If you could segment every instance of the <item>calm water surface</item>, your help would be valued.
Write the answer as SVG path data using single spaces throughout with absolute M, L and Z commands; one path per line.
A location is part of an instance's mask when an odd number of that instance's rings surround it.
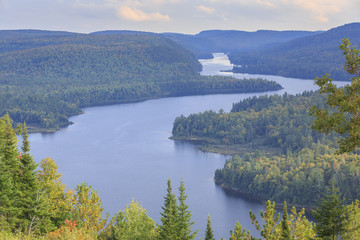
M 210 214 L 213 228 L 216 239 L 229 238 L 229 232 L 238 220 L 247 229 L 254 233 L 256 232 L 249 219 L 249 210 L 259 213 L 264 208 L 262 204 L 240 198 L 224 191 L 213 183 L 214 171 L 218 168 L 222 168 L 226 157 L 222 155 L 202 152 L 198 150 L 191 144 L 169 140 L 174 119 L 182 114 L 186 116 L 190 114 L 212 109 L 217 111 L 221 109 L 229 111 L 234 102 L 256 95 L 270 94 L 287 92 L 293 94 L 316 89 L 312 81 L 286 78 L 274 76 L 222 73 L 219 71 L 233 68 L 224 54 L 215 54 L 215 58 L 211 60 L 201 60 L 204 75 L 232 75 L 239 78 L 262 77 L 279 82 L 285 89 L 279 91 L 257 94 L 236 94 L 180 97 L 151 100 L 138 103 L 86 108 L 85 113 L 71 118 L 74 124 L 53 134 L 30 134 L 31 152 L 37 162 L 46 157 L 55 159 L 63 178 L 63 182 L 70 188 L 74 188 L 78 183 L 86 182 L 99 192 L 105 211 L 112 215 L 125 207 L 132 199 L 141 201 L 149 216 L 160 224 L 160 214 L 166 192 L 166 182 L 169 177 L 172 181 L 173 189 L 177 190 L 181 177 L 183 178 L 188 196 L 187 202 L 192 212 L 193 219 L 196 223 L 193 229 L 200 229 L 197 238 L 204 238 L 207 215 Z

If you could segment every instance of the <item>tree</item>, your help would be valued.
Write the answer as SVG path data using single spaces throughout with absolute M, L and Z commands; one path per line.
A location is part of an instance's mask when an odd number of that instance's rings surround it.
M 351 204 L 346 206 L 347 210 L 346 208 L 347 217 L 344 224 L 345 228 L 343 232 L 341 234 L 342 239 L 360 239 L 360 215 L 359 200 L 357 200 Z
M 105 239 L 120 240 L 148 240 L 155 239 L 157 235 L 155 224 L 154 220 L 150 218 L 147 214 L 147 210 L 143 208 L 139 202 L 132 200 L 126 207 L 124 211 L 120 211 L 119 213 L 114 216 L 110 224 L 109 236 Z
M 282 220 L 280 224 L 281 230 L 280 235 L 280 239 L 283 240 L 287 240 L 291 239 L 291 231 L 289 225 L 288 214 L 286 201 L 284 201 L 283 211 Z
M 261 211 L 261 217 L 265 223 L 263 225 L 263 229 L 261 229 L 261 227 L 259 223 L 256 219 L 256 218 L 255 214 L 250 211 L 250 218 L 252 222 L 260 233 L 263 238 L 267 240 L 274 240 L 279 239 L 279 230 L 277 227 L 277 223 L 280 217 L 280 214 L 279 214 L 275 216 L 276 212 L 275 207 L 275 202 L 272 203 L 268 200 L 266 203 L 266 210 L 265 212 Z
M 71 207 L 75 205 L 75 200 L 72 191 L 66 189 L 65 185 L 62 182 L 61 175 L 58 171 L 58 167 L 53 159 L 49 158 L 44 158 L 40 163 L 40 168 L 37 173 L 37 177 L 39 184 L 39 189 L 37 193 L 38 201 L 43 203 L 42 209 L 41 222 L 41 232 L 47 232 L 52 231 L 64 224 L 64 220 L 71 218 L 71 214 L 70 213 Z
M 82 183 L 77 186 L 75 190 L 75 196 L 76 202 L 73 208 L 72 212 L 73 216 L 73 220 L 76 220 L 79 228 L 84 229 L 87 234 L 92 234 L 97 237 L 98 232 L 103 229 L 107 221 L 108 215 L 104 219 L 102 216 L 103 208 L 97 191 L 93 191 L 91 186 L 85 183 Z
M 246 233 L 246 230 L 242 228 L 242 224 L 241 226 L 237 220 L 234 230 L 234 232 L 230 231 L 230 240 L 250 240 L 254 239 L 250 234 L 250 233 L 248 230 Z
M 211 220 L 210 215 L 208 215 L 207 220 L 207 224 L 205 234 L 205 239 L 203 240 L 215 240 L 211 224 Z
M 19 219 L 21 212 L 21 207 L 18 205 L 21 201 L 21 195 L 19 183 L 19 178 L 21 171 L 19 157 L 21 156 L 18 150 L 17 143 L 16 132 L 12 126 L 11 120 L 8 114 L 5 114 L 0 120 L 0 204 L 0 229 L 10 230 L 15 228 L 20 224 Z
M 320 94 L 327 94 L 327 105 L 333 109 L 320 109 L 314 105 L 310 112 L 315 118 L 313 126 L 314 129 L 320 132 L 328 133 L 333 131 L 344 136 L 343 138 L 338 141 L 339 145 L 338 153 L 350 152 L 356 149 L 360 144 L 360 64 L 360 59 L 359 50 L 352 47 L 350 42 L 348 39 L 344 39 L 340 47 L 344 54 L 345 58 L 345 68 L 349 74 L 354 75 L 351 79 L 351 84 L 344 87 L 337 88 L 328 75 L 315 79 L 315 83 L 320 87 Z
M 178 212 L 179 222 L 179 229 L 180 235 L 181 233 L 180 239 L 185 240 L 191 240 L 195 238 L 198 231 L 193 232 L 191 231 L 191 227 L 195 222 L 191 221 L 191 211 L 188 210 L 188 206 L 185 202 L 187 196 L 185 193 L 185 186 L 183 180 L 181 179 L 180 183 L 178 200 L 179 200 Z
M 38 220 L 39 222 L 39 198 L 37 197 L 37 193 L 39 189 L 39 183 L 37 180 L 36 171 L 37 165 L 30 154 L 30 143 L 28 139 L 28 134 L 25 122 L 22 127 L 22 133 L 23 138 L 22 143 L 22 153 L 23 154 L 19 155 L 20 161 L 20 167 L 21 171 L 19 177 L 19 181 L 21 197 L 22 200 L 19 202 L 22 213 L 21 219 L 21 223 L 23 230 L 28 232 L 29 234 L 39 227 Z
M 169 179 L 168 178 L 167 187 L 167 193 L 165 197 L 164 205 L 162 208 L 163 212 L 161 214 L 161 221 L 162 225 L 159 226 L 159 239 L 163 240 L 174 239 L 172 240 L 178 239 L 182 239 L 180 238 L 179 229 L 179 221 L 178 208 L 175 195 L 172 190 L 171 184 L 171 180 Z
M 323 238 L 330 237 L 334 240 L 340 234 L 344 232 L 345 228 L 345 217 L 346 209 L 338 189 L 333 185 L 330 191 L 328 188 L 328 193 L 324 195 L 318 203 L 318 205 L 313 212 L 313 215 L 316 220 L 317 224 L 315 226 L 315 230 L 318 236 Z

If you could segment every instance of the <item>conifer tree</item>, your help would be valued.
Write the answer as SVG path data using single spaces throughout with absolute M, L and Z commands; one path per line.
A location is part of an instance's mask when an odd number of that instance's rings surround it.
M 19 176 L 20 184 L 21 199 L 22 199 L 19 203 L 22 212 L 21 217 L 21 223 L 23 230 L 30 234 L 38 225 L 39 218 L 38 214 L 39 208 L 39 204 L 38 200 L 37 193 L 39 189 L 39 183 L 37 182 L 36 171 L 37 165 L 30 154 L 30 144 L 28 138 L 28 134 L 25 122 L 22 128 L 23 137 L 22 146 L 22 153 L 19 157 L 21 166 L 20 167 L 21 171 Z
M 205 233 L 205 239 L 203 240 L 215 240 L 211 224 L 211 220 L 210 215 L 208 215 L 207 220 L 207 225 Z
M 230 240 L 250 240 L 254 239 L 251 235 L 249 231 L 246 231 L 246 230 L 242 228 L 242 224 L 241 226 L 237 220 L 234 230 L 234 232 L 232 231 L 230 231 Z
M 291 231 L 289 226 L 288 217 L 287 204 L 285 200 L 284 202 L 283 211 L 282 220 L 280 224 L 281 224 L 281 228 L 280 237 L 281 240 L 287 240 L 291 239 Z
M 185 193 L 185 186 L 183 180 L 181 179 L 180 183 L 178 200 L 179 200 L 178 212 L 179 222 L 179 230 L 181 238 L 179 239 L 186 240 L 191 240 L 195 238 L 198 231 L 193 232 L 191 231 L 191 227 L 195 222 L 191 221 L 191 211 L 188 210 L 188 206 L 185 202 L 187 196 Z
M 10 117 L 7 113 L 5 116 L 0 119 L 0 204 L 0 227 L 3 229 L 13 229 L 19 225 L 19 217 L 21 213 L 21 208 L 17 205 L 21 200 L 21 195 L 19 187 L 19 177 L 21 170 L 20 168 L 19 153 L 17 145 L 16 131 L 13 129 Z
M 329 193 L 325 194 L 323 198 L 318 202 L 318 206 L 316 208 L 313 212 L 313 215 L 316 220 L 315 230 L 318 236 L 322 238 L 330 237 L 334 240 L 340 234 L 345 230 L 345 217 L 346 209 L 343 200 L 341 200 L 341 195 L 338 189 L 333 185 Z
M 164 204 L 162 208 L 163 212 L 161 214 L 161 221 L 162 225 L 159 226 L 159 239 L 164 240 L 173 239 L 171 240 L 182 239 L 180 238 L 179 227 L 179 223 L 178 208 L 177 206 L 175 194 L 173 193 L 170 179 L 168 179 L 167 186 L 167 193 L 165 197 Z

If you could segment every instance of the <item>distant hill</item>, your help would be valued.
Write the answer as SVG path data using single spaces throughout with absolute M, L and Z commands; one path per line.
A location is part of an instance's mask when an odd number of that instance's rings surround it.
M 360 48 L 360 23 L 353 23 L 331 29 L 325 32 L 314 35 L 299 38 L 289 41 L 277 46 L 249 51 L 241 51 L 231 52 L 229 56 L 231 62 L 242 67 L 233 68 L 235 72 L 277 75 L 288 77 L 292 77 L 308 79 L 313 79 L 317 76 L 321 76 L 327 73 L 333 78 L 340 81 L 349 80 L 350 76 L 343 70 L 344 58 L 339 46 L 344 38 L 349 38 L 355 48 Z
M 254 32 L 231 30 L 211 30 L 203 31 L 195 35 L 172 33 L 162 33 L 158 34 L 149 32 L 118 30 L 113 31 L 103 31 L 90 33 L 100 35 L 126 34 L 153 35 L 163 36 L 170 39 L 178 43 L 191 51 L 199 58 L 212 58 L 212 53 L 219 52 L 227 53 L 237 51 L 248 51 L 268 46 L 275 46 L 288 41 L 306 36 L 316 35 L 321 32 L 301 31 L 281 31 L 261 30 Z
M 264 91 L 280 89 L 281 85 L 263 80 L 259 81 L 242 81 L 224 77 L 210 77 L 200 76 L 201 65 L 193 53 L 171 40 L 161 36 L 152 34 L 127 33 L 112 32 L 93 34 L 85 34 L 31 30 L 17 30 L 13 31 L 0 31 L 0 116 L 7 112 L 15 122 L 25 122 L 32 127 L 44 129 L 55 129 L 70 124 L 68 117 L 82 112 L 80 107 L 107 104 L 138 101 L 153 98 L 172 96 L 235 92 Z

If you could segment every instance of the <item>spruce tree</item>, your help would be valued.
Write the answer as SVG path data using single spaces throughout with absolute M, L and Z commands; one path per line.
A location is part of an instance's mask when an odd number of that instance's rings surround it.
M 20 166 L 19 155 L 19 150 L 18 152 L 16 133 L 12 126 L 11 119 L 7 113 L 5 116 L 0 119 L 0 223 L 1 221 L 0 227 L 3 229 L 13 229 L 19 225 L 19 217 L 21 213 L 21 208 L 19 208 L 18 203 L 22 201 L 19 187 L 19 176 L 21 172 Z
M 179 215 L 178 213 L 179 219 L 179 230 L 181 238 L 179 239 L 186 240 L 191 240 L 195 238 L 198 231 L 193 232 L 191 231 L 191 227 L 195 222 L 191 221 L 191 215 L 192 217 L 191 211 L 188 210 L 188 206 L 185 202 L 187 196 L 185 193 L 185 186 L 183 181 L 182 178 L 180 182 L 179 193 L 179 199 L 178 197 L 179 203 L 178 209 Z
M 21 201 L 19 202 L 19 206 L 22 212 L 21 217 L 21 223 L 23 230 L 28 232 L 29 234 L 36 229 L 39 224 L 39 218 L 38 214 L 40 205 L 38 193 L 39 188 L 39 184 L 37 180 L 36 171 L 37 165 L 30 154 L 30 144 L 28 138 L 28 134 L 25 122 L 22 131 L 23 140 L 22 143 L 22 155 L 20 155 L 20 167 L 21 171 L 19 177 L 20 183 Z
M 291 239 L 291 232 L 288 221 L 288 217 L 287 204 L 285 200 L 284 202 L 283 211 L 282 220 L 280 224 L 281 228 L 280 239 L 283 240 L 287 240 Z
M 211 224 L 211 220 L 210 215 L 208 215 L 207 220 L 207 225 L 205 233 L 205 239 L 203 240 L 215 240 Z
M 175 195 L 172 190 L 171 183 L 170 179 L 168 179 L 167 186 L 167 193 L 165 197 L 164 204 L 162 208 L 163 212 L 161 214 L 161 221 L 162 225 L 159 226 L 159 239 L 163 240 L 167 240 L 172 239 L 172 240 L 181 239 L 180 237 L 179 228 L 179 222 L 178 209 Z
M 313 215 L 316 220 L 315 230 L 318 236 L 322 238 L 331 237 L 329 238 L 334 239 L 345 230 L 345 218 L 346 208 L 340 194 L 338 190 L 333 184 L 331 190 L 328 190 L 329 193 L 325 194 L 323 198 L 318 202 L 318 206 L 316 208 L 313 212 Z

